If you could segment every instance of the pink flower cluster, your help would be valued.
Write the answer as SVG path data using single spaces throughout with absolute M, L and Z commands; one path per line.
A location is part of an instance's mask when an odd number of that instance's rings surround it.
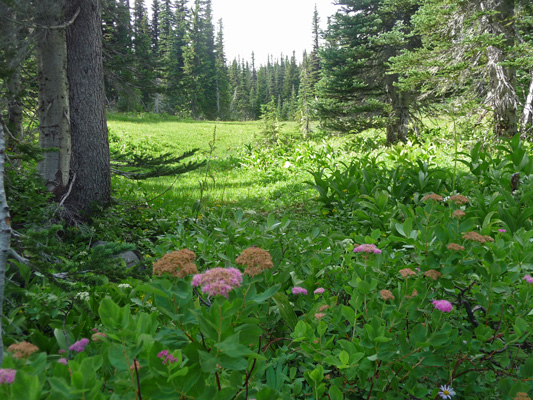
M 445 300 L 435 300 L 432 302 L 436 309 L 437 309 L 442 312 L 451 312 L 451 311 L 453 307 L 451 303 L 449 301 Z
M 201 291 L 208 294 L 211 296 L 221 295 L 227 297 L 229 292 L 236 287 L 240 287 L 243 280 L 241 272 L 235 268 L 213 268 L 201 274 L 194 275 L 192 282 L 192 286 L 195 287 L 201 286 Z
M 305 288 L 299 287 L 298 288 L 297 286 L 292 288 L 292 294 L 296 295 L 301 294 L 307 295 L 307 290 Z
M 0 385 L 13 383 L 17 371 L 14 369 L 0 369 Z
M 163 359 L 162 363 L 165 364 L 170 363 L 174 363 L 178 361 L 179 360 L 172 355 L 171 353 L 170 355 L 168 350 L 164 350 L 159 353 L 158 353 L 157 357 Z
M 533 282 L 533 277 L 529 275 L 525 275 L 522 279 L 527 281 L 525 282 L 532 284 Z
M 316 291 L 315 289 L 313 293 L 316 294 L 323 294 L 325 291 L 325 289 L 321 287 L 317 288 Z
M 366 253 L 381 254 L 381 250 L 380 250 L 373 244 L 363 244 L 354 248 L 353 252 L 355 253 L 360 252 Z
M 85 338 L 83 338 L 81 339 L 70 346 L 69 349 L 70 351 L 74 351 L 78 353 L 84 351 L 85 347 L 89 342 L 89 339 Z
M 61 358 L 56 362 L 66 365 L 68 364 L 68 360 L 65 358 Z

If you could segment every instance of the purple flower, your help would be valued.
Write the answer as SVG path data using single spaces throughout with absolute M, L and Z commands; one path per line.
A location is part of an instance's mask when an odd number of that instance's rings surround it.
M 65 358 L 60 358 L 57 362 L 62 364 L 67 365 L 68 363 L 67 359 Z
M 454 390 L 454 389 L 449 386 L 445 385 L 441 385 L 443 386 L 440 386 L 441 391 L 437 394 L 443 399 L 451 399 L 456 394 Z
M 533 282 L 533 277 L 530 276 L 530 275 L 525 275 L 522 279 L 527 281 L 525 282 L 532 284 Z
M 325 289 L 321 287 L 319 288 L 317 288 L 314 292 L 314 294 L 323 294 L 325 291 Z
M 435 300 L 432 302 L 436 309 L 437 309 L 442 312 L 451 312 L 451 311 L 453 307 L 451 303 L 449 301 L 445 300 Z
M 13 383 L 17 371 L 14 369 L 0 369 L 0 385 Z
M 240 287 L 243 280 L 240 270 L 233 268 L 213 268 L 201 274 L 194 275 L 191 283 L 193 287 L 201 286 L 202 292 L 207 293 L 211 296 L 222 295 L 226 297 L 228 296 L 229 291 L 236 287 Z
M 363 244 L 354 248 L 353 252 L 355 253 L 360 252 L 366 253 L 381 254 L 381 250 L 380 250 L 373 244 Z
M 296 295 L 301 294 L 307 295 L 307 290 L 305 288 L 299 287 L 298 288 L 297 286 L 292 288 L 292 294 Z
M 176 358 L 171 354 L 170 355 L 168 350 L 164 350 L 159 353 L 158 353 L 157 357 L 163 359 L 162 363 L 164 364 L 177 362 L 179 360 Z
M 70 351 L 74 351 L 78 353 L 84 351 L 85 346 L 89 343 L 89 339 L 85 338 L 83 338 L 81 339 L 70 346 L 69 349 Z
M 498 229 L 498 232 L 502 233 L 506 233 L 506 229 Z

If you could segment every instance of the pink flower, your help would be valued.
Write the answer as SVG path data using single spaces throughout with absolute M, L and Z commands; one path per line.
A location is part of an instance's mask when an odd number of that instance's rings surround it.
M 211 296 L 222 295 L 226 297 L 228 296 L 229 291 L 236 287 L 240 287 L 243 280 L 240 270 L 233 268 L 213 268 L 201 274 L 194 275 L 191 283 L 193 287 L 201 286 L 202 292 L 207 293 Z
M 522 279 L 527 281 L 525 282 L 532 284 L 533 282 L 533 277 L 530 276 L 530 275 L 525 275 Z
M 84 351 L 85 346 L 89 343 L 89 339 L 85 338 L 82 338 L 69 347 L 70 352 L 71 351 L 74 351 L 78 353 Z
M 67 359 L 65 358 L 60 358 L 57 362 L 62 364 L 67 365 L 68 363 Z
M 0 369 L 0 385 L 13 383 L 17 371 L 14 369 Z
M 292 288 L 292 294 L 296 295 L 301 294 L 307 295 L 307 290 L 305 288 L 299 287 L 298 288 L 297 286 Z
M 325 291 L 325 289 L 321 287 L 319 289 L 318 287 L 315 291 L 314 289 L 314 294 L 323 294 Z
M 59 349 L 58 353 L 61 354 L 65 353 L 67 351 L 63 349 Z
M 164 350 L 159 353 L 158 353 L 157 357 L 163 359 L 162 363 L 164 364 L 177 362 L 179 360 L 176 358 L 171 354 L 170 355 L 168 350 Z
M 451 311 L 453 307 L 451 303 L 449 301 L 445 300 L 435 300 L 432 302 L 436 309 L 437 309 L 442 312 L 451 312 Z
M 498 232 L 502 233 L 506 233 L 506 229 L 498 229 Z
M 373 244 L 363 244 L 354 248 L 353 252 L 355 253 L 360 252 L 377 254 L 381 254 L 381 250 L 380 250 Z

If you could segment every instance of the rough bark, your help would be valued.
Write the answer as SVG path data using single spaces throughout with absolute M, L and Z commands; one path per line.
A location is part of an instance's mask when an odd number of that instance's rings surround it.
M 69 116 L 69 97 L 67 75 L 67 61 L 66 32 L 65 28 L 51 29 L 44 28 L 39 34 L 37 44 L 39 99 L 39 143 L 42 149 L 56 148 L 60 151 L 48 151 L 43 154 L 44 158 L 38 165 L 38 169 L 48 189 L 57 195 L 62 195 L 68 183 L 71 151 Z M 44 9 L 39 22 L 44 26 L 57 26 L 64 22 L 61 13 L 49 13 Z
M 79 15 L 67 29 L 67 72 L 69 87 L 71 142 L 72 149 L 71 158 L 71 178 L 72 190 L 65 204 L 73 211 L 79 213 L 90 213 L 94 206 L 105 206 L 110 200 L 111 181 L 110 174 L 110 160 L 105 105 L 104 76 L 102 59 L 101 0 L 68 0 L 66 7 L 67 20 L 79 10 Z
M 3 316 L 3 306 L 5 282 L 5 274 L 7 262 L 7 258 L 10 250 L 10 246 L 11 232 L 9 212 L 4 184 L 5 145 L 3 125 L 2 121 L 0 121 L 0 365 L 2 364 L 3 358 L 2 318 Z
M 408 131 L 410 120 L 410 112 L 409 114 L 410 100 L 411 96 L 405 92 L 399 91 L 395 84 L 398 80 L 398 74 L 388 74 L 385 78 L 386 91 L 389 103 L 392 109 L 386 129 L 386 142 L 388 146 L 399 141 L 406 141 L 408 135 Z
M 7 96 L 7 126 L 13 136 L 17 139 L 22 139 L 23 135 L 23 108 L 20 96 L 22 89 L 22 85 L 20 69 L 18 62 L 17 57 L 14 57 L 20 40 L 19 34 L 20 28 L 14 22 L 17 16 L 15 10 L 10 7 L 5 7 L 6 19 L 1 21 L 4 25 L 2 30 L 5 35 L 6 46 L 8 47 L 12 57 L 10 60 L 4 60 L 10 66 L 11 72 L 10 76 L 6 80 Z
M 494 111 L 494 134 L 497 136 L 514 136 L 517 132 L 517 105 L 516 82 L 516 71 L 514 67 L 501 65 L 507 58 L 507 49 L 514 45 L 515 31 L 515 26 L 513 21 L 514 15 L 514 0 L 486 0 L 480 3 L 481 11 L 496 11 L 496 13 L 486 18 L 487 32 L 493 35 L 502 35 L 504 40 L 501 46 L 489 45 L 487 51 L 487 55 L 491 90 L 489 96 L 489 102 L 492 106 Z

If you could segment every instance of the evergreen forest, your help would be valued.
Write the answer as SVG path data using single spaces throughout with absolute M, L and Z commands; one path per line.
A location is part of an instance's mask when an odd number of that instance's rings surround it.
M 334 15 L 320 15 L 312 1 L 306 52 L 269 55 L 264 64 L 253 54 L 227 58 L 224 20 L 215 21 L 213 7 L 221 0 L 0 0 L 0 399 L 13 400 L 306 400 L 411 400 L 436 399 L 531 400 L 533 391 L 533 3 L 529 0 L 332 0 L 338 9 Z

